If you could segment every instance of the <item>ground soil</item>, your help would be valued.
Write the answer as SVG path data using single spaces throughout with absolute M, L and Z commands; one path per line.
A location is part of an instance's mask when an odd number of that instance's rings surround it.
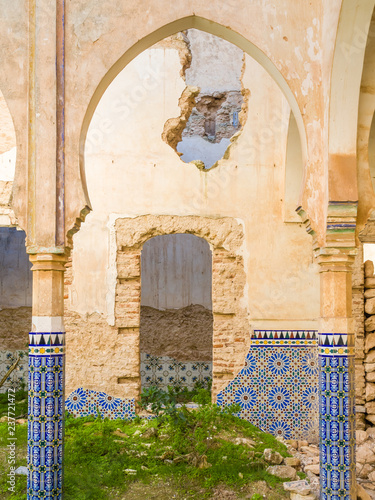
M 156 481 L 149 484 L 145 484 L 138 482 L 133 483 L 127 492 L 119 496 L 114 495 L 113 500 L 188 500 L 192 499 L 197 500 L 204 498 L 205 491 L 196 484 L 190 482 L 183 485 L 177 484 L 172 480 L 168 481 Z M 265 481 L 258 481 L 244 486 L 240 491 L 236 491 L 225 485 L 220 485 L 216 487 L 210 497 L 205 497 L 208 500 L 244 500 L 251 499 L 255 493 L 261 494 L 265 500 L 283 500 L 290 497 L 281 489 L 277 490 L 270 488 Z M 182 486 L 185 491 L 180 491 Z
M 145 306 L 141 306 L 140 335 L 140 348 L 141 352 L 158 356 L 169 356 L 180 361 L 212 361 L 212 351 L 213 317 L 212 312 L 200 305 L 192 305 L 178 309 L 160 310 Z

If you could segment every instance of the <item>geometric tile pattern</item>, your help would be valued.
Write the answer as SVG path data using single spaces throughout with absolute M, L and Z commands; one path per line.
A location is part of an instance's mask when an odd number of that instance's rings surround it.
M 135 399 L 123 399 L 114 397 L 103 392 L 99 392 L 91 390 L 86 390 L 82 388 L 78 388 L 68 396 L 65 402 L 65 408 L 69 413 L 75 417 L 94 416 L 100 415 L 102 418 L 115 419 L 122 419 L 129 420 L 135 418 Z
M 169 386 L 178 387 L 185 387 L 192 390 L 197 382 L 204 383 L 208 383 L 212 377 L 212 362 L 196 362 L 192 361 L 186 362 L 182 362 L 166 356 L 155 356 L 141 352 L 141 382 L 142 388 L 153 386 L 165 389 Z
M 10 375 L 5 383 L 0 389 L 0 393 L 4 393 L 7 392 L 8 388 L 11 387 L 16 390 L 20 389 L 27 384 L 28 359 L 28 355 L 27 351 L 21 350 L 15 351 L 0 351 L 0 381 L 19 356 L 20 360 L 16 368 Z
M 248 420 L 267 432 L 287 438 L 314 439 L 317 429 L 316 421 L 319 413 L 320 470 L 321 500 L 349 500 L 355 496 L 355 430 L 354 355 L 353 336 L 342 334 L 319 334 L 319 347 L 317 331 L 256 330 L 251 336 L 251 345 L 242 370 L 217 396 L 217 403 L 222 406 L 238 403 L 241 408 L 239 416 Z M 29 359 L 28 478 L 28 500 L 45 499 L 62 499 L 63 463 L 63 414 L 65 407 L 73 416 L 95 415 L 99 413 L 102 417 L 130 419 L 135 417 L 135 400 L 124 400 L 99 392 L 78 388 L 64 403 L 64 362 L 65 334 L 61 332 L 51 333 L 30 333 Z M 168 385 L 193 388 L 196 382 L 208 381 L 212 375 L 212 364 L 203 362 L 180 362 L 168 357 L 159 357 L 141 353 L 141 375 L 143 388 L 154 384 L 165 389 Z M 12 364 L 12 354 L 2 354 L 0 360 L 7 366 Z
M 318 368 L 317 331 L 254 331 L 252 336 L 250 349 L 245 361 L 245 366 L 231 382 L 217 396 L 217 402 L 220 406 L 224 406 L 236 403 L 242 407 L 239 416 L 251 422 L 259 428 L 276 436 L 282 436 L 287 439 L 307 439 L 317 442 L 318 434 L 319 409 L 318 404 Z
M 355 336 L 341 333 L 339 334 L 325 334 L 319 334 L 319 354 L 324 355 L 332 355 L 330 356 L 338 355 L 355 356 L 354 337 Z
M 251 336 L 251 345 L 272 345 L 276 346 L 283 345 L 318 345 L 318 335 L 317 331 L 311 330 L 254 330 Z
M 348 355 L 347 350 L 340 347 L 349 345 L 347 339 L 337 344 L 337 337 L 321 335 L 319 361 L 320 371 L 319 375 L 320 431 L 320 470 L 321 500 L 349 500 L 355 497 L 355 397 L 354 386 L 355 364 L 354 355 Z
M 63 444 L 64 380 L 64 333 L 58 333 L 30 334 L 29 353 L 29 372 L 28 376 L 29 388 L 28 433 L 28 500 L 47 499 L 62 499 L 63 467 Z

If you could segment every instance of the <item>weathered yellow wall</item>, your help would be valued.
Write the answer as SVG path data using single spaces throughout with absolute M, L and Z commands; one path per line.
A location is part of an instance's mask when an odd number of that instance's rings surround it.
M 177 50 L 152 50 L 141 55 L 119 75 L 102 99 L 90 128 L 86 153 L 86 174 L 93 210 L 74 240 L 74 280 L 71 297 L 73 309 L 83 314 L 96 311 L 105 315 L 110 315 L 107 288 L 94 286 L 96 282 L 105 282 L 111 270 L 111 227 L 117 214 L 132 217 L 142 214 L 208 215 L 218 217 L 238 217 L 244 225 L 246 245 L 243 251 L 248 279 L 247 304 L 252 321 L 289 320 L 289 328 L 293 327 L 295 321 L 315 320 L 318 316 L 317 272 L 312 263 L 311 241 L 301 224 L 283 224 L 283 208 L 286 146 L 289 108 L 279 89 L 259 65 L 248 58 L 244 80 L 251 93 L 248 119 L 243 131 L 231 148 L 229 159 L 220 161 L 218 167 L 208 172 L 199 171 L 194 164 L 184 164 L 171 148 L 161 141 L 161 133 L 166 119 L 179 115 L 178 100 L 184 87 L 184 80 L 179 76 L 180 66 Z M 151 57 L 155 68 L 160 68 L 168 73 L 168 79 L 155 79 L 152 89 L 147 91 L 147 98 L 132 102 L 132 91 L 147 80 L 148 61 Z M 134 109 L 129 111 L 122 103 L 129 97 Z
M 98 106 L 88 133 L 85 158 L 86 177 L 93 210 L 74 239 L 72 283 L 68 290 L 67 307 L 75 317 L 78 313 L 82 318 L 98 316 L 100 320 L 115 325 L 116 261 L 116 220 L 126 218 L 129 230 L 136 238 L 139 231 L 137 217 L 144 215 L 202 216 L 217 219 L 234 217 L 243 228 L 244 240 L 237 253 L 243 260 L 246 284 L 237 300 L 245 312 L 246 321 L 241 323 L 241 333 L 248 340 L 251 329 L 316 329 L 319 312 L 319 288 L 317 270 L 312 261 L 311 240 L 301 223 L 284 223 L 285 166 L 290 108 L 277 85 L 256 62 L 247 56 L 243 84 L 250 92 L 247 120 L 242 132 L 233 143 L 225 158 L 211 171 L 201 171 L 195 165 L 182 162 L 174 150 L 162 140 L 161 136 L 166 120 L 179 115 L 178 101 L 185 87 L 179 54 L 175 48 L 153 48 L 141 54 L 121 72 L 108 89 Z M 242 365 L 248 346 L 247 340 L 237 353 L 232 352 L 233 362 L 237 371 Z M 128 327 L 138 327 L 138 321 Z M 68 374 L 70 361 L 68 344 Z M 69 319 L 66 327 L 69 334 Z
M 304 133 L 303 150 L 307 161 L 305 175 L 304 205 L 317 231 L 320 242 L 324 240 L 325 224 L 327 152 L 329 89 L 336 31 L 342 0 L 323 3 L 319 0 L 311 1 L 307 10 L 305 4 L 291 0 L 280 0 L 277 5 L 268 2 L 240 0 L 230 1 L 216 0 L 209 2 L 179 0 L 171 4 L 143 0 L 135 6 L 129 1 L 119 3 L 113 0 L 102 2 L 80 0 L 66 4 L 66 128 L 66 203 L 67 227 L 72 228 L 87 202 L 84 179 L 79 173 L 86 131 L 98 100 L 112 78 L 139 53 L 167 35 L 191 27 L 206 29 L 235 43 L 262 62 L 287 95 L 295 113 L 299 128 Z M 2 17 L 0 21 L 3 70 L 0 76 L 0 86 L 6 97 L 14 119 L 19 145 L 19 151 L 14 204 L 21 227 L 33 226 L 34 220 L 26 215 L 33 209 L 26 206 L 28 121 L 27 114 L 28 90 L 36 89 L 35 104 L 38 111 L 36 131 L 38 170 L 53 186 L 54 180 L 49 169 L 55 142 L 55 133 L 52 116 L 56 100 L 54 70 L 55 9 L 49 1 L 43 0 L 37 3 L 35 15 L 36 27 L 35 38 L 38 49 L 35 53 L 28 43 L 28 29 L 32 29 L 33 12 L 29 12 L 29 4 L 22 0 L 10 4 L 4 0 L 1 4 Z M 53 244 L 54 238 L 44 228 L 52 229 L 48 219 L 53 210 L 56 195 L 51 188 L 51 196 L 43 196 L 43 205 L 36 199 L 39 217 L 48 218 L 44 226 L 37 224 L 35 235 L 28 232 L 31 241 L 37 244 Z M 29 84 L 29 56 L 39 64 L 34 86 Z M 38 176 L 37 189 L 44 190 Z
M 305 5 L 291 0 L 281 0 L 277 6 L 269 2 L 240 0 L 225 2 L 218 0 L 205 3 L 197 0 L 188 3 L 178 0 L 172 5 L 142 0 L 135 9 L 132 2 L 101 1 L 80 1 L 66 4 L 66 135 L 66 205 L 67 228 L 74 227 L 88 201 L 82 167 L 86 132 L 97 103 L 105 89 L 118 72 L 138 54 L 165 36 L 184 29 L 196 27 L 221 35 L 261 61 L 286 94 L 296 116 L 299 129 L 303 134 L 303 151 L 305 162 L 304 189 L 300 196 L 319 243 L 324 244 L 328 196 L 344 199 L 356 195 L 355 176 L 355 155 L 357 104 L 368 23 L 375 0 L 335 0 L 331 2 L 311 1 L 307 10 Z M 55 153 L 54 107 L 56 102 L 54 69 L 55 7 L 47 0 L 36 3 L 35 15 L 24 0 L 10 3 L 4 0 L 1 4 L 0 39 L 2 50 L 2 69 L 0 83 L 13 117 L 19 146 L 13 204 L 21 227 L 27 230 L 29 242 L 38 245 L 54 245 L 53 213 L 55 204 L 54 179 L 51 167 Z M 27 170 L 28 154 L 34 151 L 39 155 L 37 163 L 30 166 L 30 175 L 37 168 L 37 195 L 35 199 L 38 215 L 33 210 L 33 200 L 27 208 L 27 188 L 31 186 Z M 28 116 L 28 100 L 34 89 L 37 114 Z M 327 181 L 339 176 L 339 191 Z M 36 126 L 36 137 L 28 136 L 31 124 Z M 39 49 L 35 52 L 29 41 L 33 36 Z M 46 195 L 43 190 L 47 177 L 51 187 Z M 360 189 L 363 193 L 369 184 L 367 177 Z M 344 163 L 348 181 L 340 173 Z M 33 62 L 37 63 L 38 73 L 33 75 Z M 29 33 L 35 19 L 36 33 Z M 143 21 L 147 12 L 147 24 Z
M 358 118 L 357 157 L 359 199 L 358 216 L 358 232 L 362 230 L 375 204 L 374 181 L 374 161 L 375 127 L 374 123 L 375 103 L 375 36 L 375 12 L 374 12 L 370 29 L 372 34 L 369 38 L 367 43 L 365 55 L 365 64 L 362 77 Z

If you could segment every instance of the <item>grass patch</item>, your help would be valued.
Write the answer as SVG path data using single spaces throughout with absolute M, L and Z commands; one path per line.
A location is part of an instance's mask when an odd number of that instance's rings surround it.
M 28 392 L 22 389 L 15 393 L 11 392 L 9 393 L 13 398 L 15 395 L 15 412 L 16 418 L 27 418 L 28 410 Z M 0 394 L 0 418 L 8 415 L 8 392 Z
M 268 465 L 263 459 L 264 448 L 272 448 L 284 456 L 288 455 L 286 447 L 270 435 L 234 415 L 238 407 L 222 409 L 215 405 L 207 404 L 192 412 L 184 407 L 176 410 L 174 401 L 172 407 L 153 420 L 142 420 L 138 418 L 133 421 L 111 420 L 90 417 L 77 419 L 67 416 L 65 435 L 65 500 L 100 500 L 130 498 L 141 498 L 145 488 L 159 488 L 167 486 L 182 498 L 201 499 L 210 498 L 215 488 L 224 486 L 239 491 L 251 482 L 264 481 L 276 491 L 273 498 L 279 498 L 281 480 L 265 472 Z M 26 500 L 26 477 L 17 476 L 17 493 L 11 495 L 7 490 L 6 477 L 9 467 L 6 462 L 7 424 L 0 425 L 0 450 L 2 459 L 0 463 L 0 498 L 10 500 Z M 27 425 L 17 425 L 17 465 L 26 465 L 26 455 Z M 134 496 L 137 489 L 141 490 L 139 497 Z

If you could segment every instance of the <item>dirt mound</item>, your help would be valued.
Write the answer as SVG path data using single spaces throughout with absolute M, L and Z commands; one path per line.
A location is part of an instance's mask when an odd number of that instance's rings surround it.
M 140 333 L 140 351 L 157 356 L 169 356 L 181 361 L 212 361 L 212 347 L 213 317 L 212 312 L 200 305 L 191 305 L 186 307 L 174 310 L 165 310 L 163 311 L 146 306 L 141 306 Z

